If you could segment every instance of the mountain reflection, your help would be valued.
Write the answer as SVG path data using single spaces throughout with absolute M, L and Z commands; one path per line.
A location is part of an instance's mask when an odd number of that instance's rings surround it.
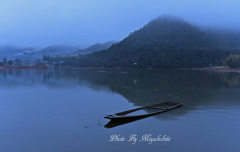
M 86 86 L 92 89 L 97 90 L 109 91 L 120 94 L 130 102 L 137 106 L 143 106 L 166 101 L 181 102 L 183 104 L 182 110 L 174 110 L 173 115 L 181 115 L 183 111 L 201 108 L 201 106 L 219 107 L 220 105 L 229 106 L 239 104 L 240 94 L 240 77 L 238 73 L 231 73 L 199 71 L 168 70 L 13 70 L 8 69 L 6 70 L 0 70 L 0 88 L 12 88 L 22 86 L 26 86 L 33 87 L 37 85 L 42 85 L 53 88 L 65 88 L 81 86 Z

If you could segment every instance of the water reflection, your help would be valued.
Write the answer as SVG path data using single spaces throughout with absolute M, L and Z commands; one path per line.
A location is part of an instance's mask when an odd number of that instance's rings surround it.
M 202 72 L 198 71 L 162 70 L 0 70 L 0 93 L 1 97 L 0 108 L 0 143 L 1 151 L 22 151 L 27 152 L 56 151 L 60 152 L 73 151 L 97 151 L 122 151 L 122 149 L 129 151 L 136 151 L 140 152 L 150 150 L 162 149 L 162 151 L 193 151 L 199 152 L 206 151 L 239 151 L 239 133 L 240 83 L 239 73 Z M 110 114 L 134 108 L 137 106 L 149 105 L 166 101 L 179 102 L 184 103 L 182 107 L 165 113 L 109 129 L 98 126 L 98 119 L 105 114 Z M 150 133 L 154 135 L 165 134 L 170 135 L 173 140 L 168 143 L 160 143 L 150 144 L 138 142 L 134 147 L 131 143 L 113 143 L 108 141 L 111 134 L 118 134 L 126 136 L 135 133 L 140 136 L 146 133 Z
M 198 109 L 202 107 L 217 108 L 221 108 L 221 105 L 225 107 L 239 104 L 240 94 L 239 95 L 240 87 L 240 78 L 238 73 L 226 73 L 199 71 L 164 70 L 88 70 L 14 70 L 0 70 L 0 87 L 13 87 L 42 85 L 53 88 L 58 88 L 75 87 L 81 85 L 88 87 L 95 90 L 99 90 L 110 91 L 114 93 L 118 93 L 136 106 L 142 106 L 167 101 L 180 102 L 184 105 L 181 111 L 177 110 L 170 114 L 179 116 L 194 109 Z M 161 117 L 160 115 L 156 117 L 163 119 L 168 119 L 168 117 Z M 169 119 L 173 119 L 173 116 L 169 115 Z

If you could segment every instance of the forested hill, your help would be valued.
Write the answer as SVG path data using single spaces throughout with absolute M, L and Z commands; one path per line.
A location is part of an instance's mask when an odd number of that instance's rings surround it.
M 220 65 L 223 59 L 231 53 L 226 47 L 221 40 L 211 34 L 202 31 L 198 28 L 181 19 L 170 17 L 160 17 L 151 21 L 146 25 L 140 29 L 134 32 L 117 44 L 114 44 L 108 49 L 90 54 L 76 57 L 72 57 L 60 58 L 68 65 L 83 67 L 123 67 L 127 68 L 136 67 L 169 68 L 192 67 L 204 67 L 212 65 Z M 52 60 L 59 60 L 61 59 L 55 58 Z

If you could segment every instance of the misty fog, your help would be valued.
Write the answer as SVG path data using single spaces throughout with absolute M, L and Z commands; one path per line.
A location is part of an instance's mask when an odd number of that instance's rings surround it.
M 240 2 L 236 0 L 213 0 L 209 1 L 205 0 L 198 1 L 186 0 L 185 1 L 171 0 L 166 1 L 162 0 L 133 0 L 129 1 L 117 0 L 104 0 L 100 1 L 94 0 L 90 0 L 86 1 L 82 0 L 44 0 L 40 1 L 24 0 L 0 0 L 0 45 L 11 45 L 23 47 L 45 47 L 51 45 L 70 45 L 84 48 L 90 45 L 98 42 L 102 43 L 108 41 L 119 41 L 125 37 L 130 33 L 140 28 L 154 18 L 161 15 L 166 14 L 180 17 L 191 23 L 204 27 L 232 30 L 236 30 L 239 31 L 240 24 L 239 19 L 240 10 L 239 9 Z

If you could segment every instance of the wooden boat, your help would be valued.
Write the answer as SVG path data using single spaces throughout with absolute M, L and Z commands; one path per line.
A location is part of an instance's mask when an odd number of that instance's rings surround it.
M 181 106 L 183 105 L 180 103 L 168 102 L 164 102 L 162 103 L 146 106 L 141 107 L 130 110 L 125 111 L 113 114 L 114 115 L 108 115 L 103 118 L 114 120 L 127 120 L 140 119 L 151 116 L 162 113 L 172 110 Z M 131 115 L 130 114 L 140 110 L 144 110 L 148 112 L 147 114 Z

